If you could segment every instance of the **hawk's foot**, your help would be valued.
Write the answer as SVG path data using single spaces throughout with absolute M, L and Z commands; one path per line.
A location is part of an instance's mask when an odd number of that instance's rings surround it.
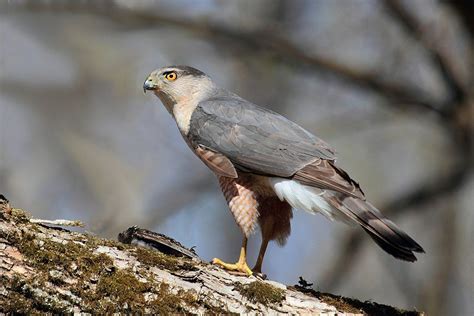
M 221 259 L 215 258 L 212 261 L 212 263 L 217 265 L 221 267 L 226 270 L 243 273 L 243 274 L 247 276 L 251 276 L 253 273 L 251 269 L 247 265 L 246 261 L 241 261 L 240 259 L 237 263 L 233 264 L 223 262 Z
M 261 269 L 256 269 L 255 266 L 252 270 L 254 276 L 260 279 L 265 280 L 267 279 L 267 275 L 266 274 L 261 272 Z

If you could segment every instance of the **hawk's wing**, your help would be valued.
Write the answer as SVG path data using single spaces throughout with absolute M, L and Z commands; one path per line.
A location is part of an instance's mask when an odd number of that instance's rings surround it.
M 300 181 L 306 184 L 334 190 L 358 197 L 363 197 L 363 193 L 355 182 L 349 178 L 345 172 L 334 166 L 333 162 L 336 158 L 335 152 L 328 144 L 279 114 L 251 103 L 235 96 L 230 97 L 225 96 L 210 99 L 200 103 L 192 114 L 188 136 L 194 147 L 204 146 L 227 157 L 238 170 L 264 175 L 288 178 L 295 176 Z
M 194 145 L 203 145 L 224 155 L 232 161 L 238 169 L 255 173 L 285 177 L 291 176 L 306 165 L 320 158 L 332 160 L 336 158 L 335 153 L 326 143 L 284 117 L 267 109 L 262 108 L 239 98 L 233 97 L 221 97 L 210 99 L 200 103 L 192 114 L 188 136 Z

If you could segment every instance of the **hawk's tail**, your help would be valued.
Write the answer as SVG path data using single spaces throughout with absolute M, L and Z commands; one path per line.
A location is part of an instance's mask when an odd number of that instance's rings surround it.
M 383 250 L 395 257 L 402 260 L 413 262 L 417 260 L 414 253 L 423 253 L 424 251 L 422 247 L 392 222 L 384 217 L 377 209 L 368 202 L 361 199 L 333 191 L 325 190 L 305 185 L 299 182 L 294 180 L 275 178 L 271 178 L 270 181 L 275 192 L 280 199 L 288 202 L 292 207 L 302 209 L 312 213 L 321 213 L 330 219 L 334 219 L 350 223 L 356 223 L 360 225 Z
M 414 240 L 392 222 L 383 216 L 373 205 L 366 201 L 351 197 L 346 197 L 334 194 L 328 197 L 328 202 L 352 220 L 360 225 L 382 249 L 396 258 L 407 261 L 413 262 L 417 260 L 415 253 L 424 253 L 423 248 Z

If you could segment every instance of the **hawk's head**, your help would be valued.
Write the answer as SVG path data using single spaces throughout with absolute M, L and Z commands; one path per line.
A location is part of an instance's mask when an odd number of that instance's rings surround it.
M 174 104 L 189 100 L 194 96 L 201 95 L 214 86 L 211 80 L 206 74 L 199 70 L 189 66 L 168 66 L 154 71 L 148 76 L 143 85 L 144 91 L 151 90 L 161 99 L 165 106 L 170 107 Z

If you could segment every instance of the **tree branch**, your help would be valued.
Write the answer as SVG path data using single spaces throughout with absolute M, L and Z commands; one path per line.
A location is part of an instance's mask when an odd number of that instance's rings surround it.
M 443 117 L 442 105 L 426 95 L 410 86 L 402 85 L 385 81 L 375 73 L 361 71 L 339 63 L 327 57 L 309 54 L 286 39 L 279 36 L 270 30 L 248 30 L 237 29 L 205 20 L 194 20 L 146 11 L 140 11 L 122 7 L 111 1 L 100 1 L 96 4 L 88 1 L 76 2 L 50 1 L 45 2 L 35 1 L 25 1 L 13 6 L 8 11 L 19 10 L 41 11 L 42 10 L 63 12 L 96 14 L 110 19 L 128 27 L 144 27 L 169 26 L 184 30 L 213 41 L 225 41 L 226 45 L 221 45 L 220 48 L 235 51 L 236 45 L 238 49 L 244 48 L 267 53 L 289 66 L 296 67 L 303 71 L 315 71 L 331 75 L 338 79 L 386 98 L 391 102 L 386 103 L 397 108 L 416 109 L 431 112 Z
M 7 214 L 6 203 L 0 204 L 0 313 L 18 313 L 22 314 L 41 313 L 63 314 L 76 313 L 110 314 L 114 313 L 151 314 L 223 314 L 252 312 L 258 314 L 332 314 L 345 315 L 349 314 L 420 315 L 416 312 L 405 312 L 389 306 L 355 300 L 308 290 L 304 286 L 288 287 L 279 283 L 255 278 L 233 275 L 213 265 L 203 262 L 194 255 L 185 257 L 175 257 L 155 250 L 99 238 L 89 235 L 32 223 L 23 211 L 10 208 Z M 160 240 L 166 240 L 160 249 L 171 249 L 173 241 L 166 237 L 159 235 Z M 145 233 L 147 238 L 156 241 L 156 235 Z
M 474 38 L 474 19 L 472 18 L 474 15 L 474 2 L 470 0 L 452 0 L 448 2 L 446 2 L 446 4 L 451 6 L 454 10 L 456 10 L 462 21 L 467 31 L 471 34 L 471 38 Z
M 438 69 L 450 91 L 451 97 L 449 104 L 461 102 L 464 98 L 466 94 L 464 90 L 462 81 L 456 77 L 451 59 L 441 50 L 440 46 L 435 44 L 434 41 L 429 39 L 427 35 L 428 31 L 421 22 L 420 23 L 413 13 L 408 10 L 399 0 L 384 0 L 384 3 L 387 10 L 399 23 L 405 30 L 407 34 L 420 43 L 428 54 L 433 63 Z

